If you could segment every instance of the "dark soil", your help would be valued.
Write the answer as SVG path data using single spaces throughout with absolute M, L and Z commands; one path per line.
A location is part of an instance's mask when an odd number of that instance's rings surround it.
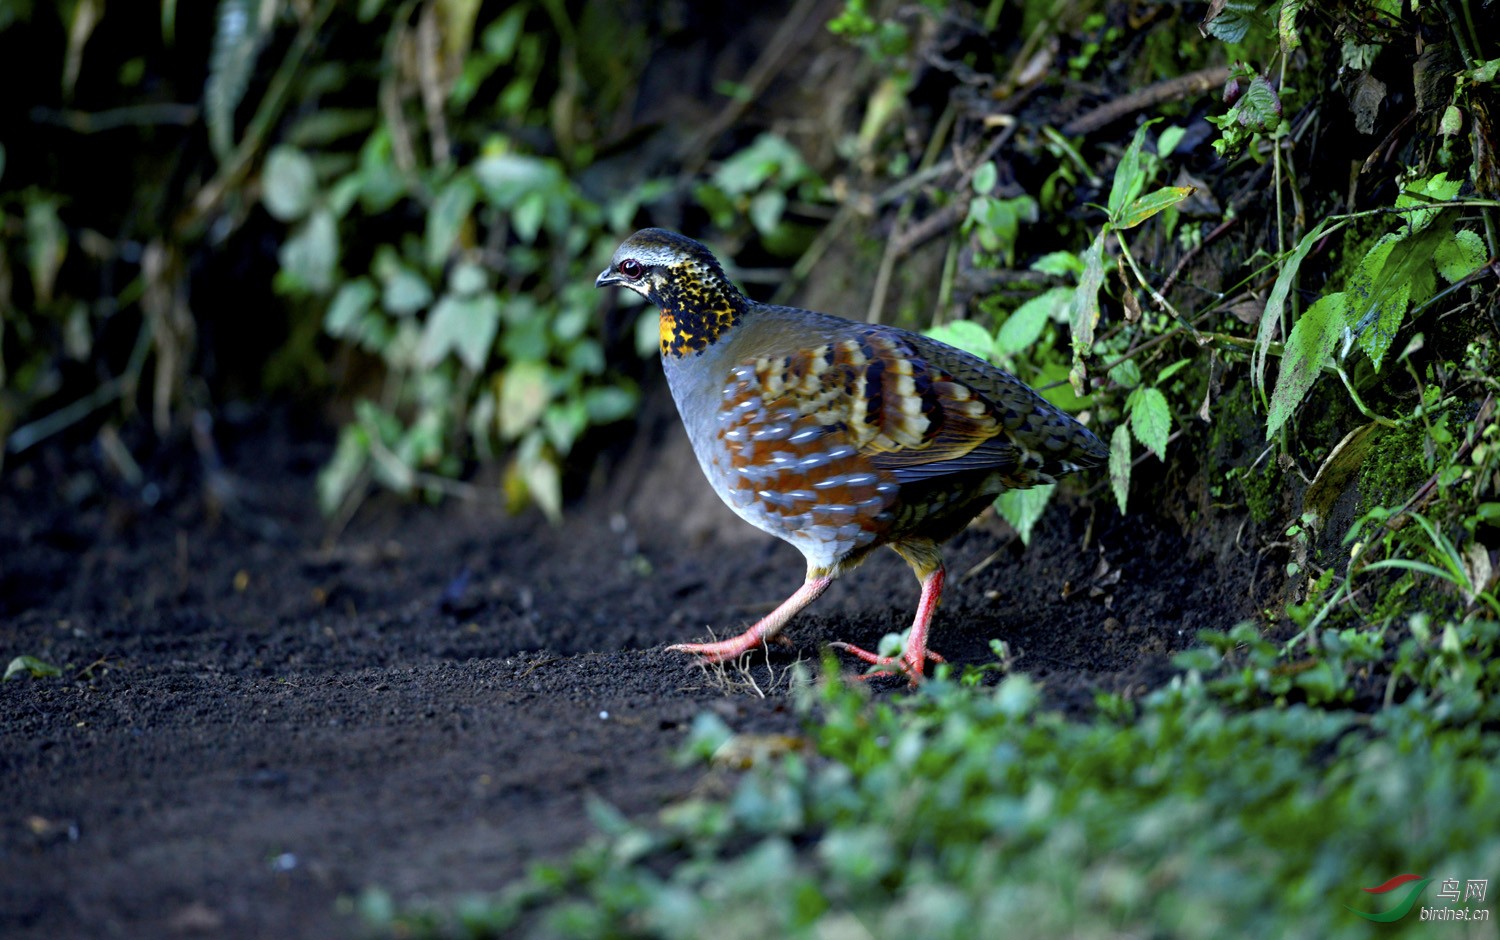
M 801 583 L 801 555 L 737 522 L 710 494 L 658 393 L 636 444 L 598 470 L 594 499 L 573 507 L 562 527 L 470 502 L 404 506 L 378 497 L 331 543 L 313 504 L 313 479 L 327 444 L 302 442 L 278 419 L 223 433 L 225 470 L 203 473 L 201 451 L 145 472 L 169 495 L 148 506 L 140 489 L 117 483 L 102 456 L 45 454 L 7 469 L 0 493 L 0 659 L 27 654 L 64 667 L 62 678 L 20 678 L 0 685 L 0 937 L 338 937 L 362 932 L 341 901 L 377 885 L 405 903 L 496 890 L 534 861 L 561 856 L 590 835 L 585 800 L 595 795 L 631 814 L 648 814 L 689 792 L 702 775 L 671 760 L 695 714 L 714 709 L 738 732 L 794 729 L 782 678 L 795 657 L 817 664 L 823 645 L 837 638 L 868 645 L 908 624 L 918 589 L 906 566 L 887 552 L 836 585 L 788 630 L 794 648 L 775 651 L 747 677 L 702 671 L 665 644 L 740 629 Z M 1058 707 L 1084 712 L 1099 689 L 1137 694 L 1162 682 L 1171 655 L 1203 628 L 1225 629 L 1257 606 L 1253 564 L 1232 548 L 1237 519 L 1184 530 L 1149 511 L 1121 519 L 1100 473 L 1054 503 L 1025 551 L 1003 523 L 985 516 L 950 545 L 950 595 L 935 624 L 934 647 L 959 663 L 992 661 L 989 640 L 1001 638 Z

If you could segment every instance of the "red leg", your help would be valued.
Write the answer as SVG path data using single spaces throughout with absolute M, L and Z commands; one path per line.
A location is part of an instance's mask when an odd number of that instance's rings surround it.
M 879 668 L 869 675 L 894 675 L 900 672 L 906 673 L 914 686 L 920 682 L 927 661 L 944 662 L 944 658 L 926 648 L 931 618 L 940 600 L 945 578 L 944 568 L 939 565 L 922 580 L 921 598 L 904 653 L 901 657 L 883 657 L 847 643 L 837 642 L 831 645 Z
M 714 663 L 732 660 L 771 641 L 793 616 L 822 594 L 833 580 L 831 576 L 809 577 L 797 591 L 773 611 L 739 636 L 718 642 L 677 644 L 668 647 L 669 651 L 687 652 L 701 656 L 705 662 Z

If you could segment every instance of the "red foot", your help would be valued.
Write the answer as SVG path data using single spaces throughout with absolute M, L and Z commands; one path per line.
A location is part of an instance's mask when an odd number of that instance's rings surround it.
M 832 581 L 831 576 L 810 576 L 796 592 L 773 611 L 748 630 L 738 636 L 718 642 L 677 644 L 667 647 L 668 651 L 685 652 L 700 656 L 705 663 L 717 663 L 732 660 L 769 642 L 785 642 L 778 634 L 792 616 L 818 597 Z
M 709 643 L 693 643 L 677 644 L 667 647 L 667 651 L 691 653 L 700 656 L 705 663 L 718 663 L 733 660 L 749 652 L 765 645 L 767 641 L 752 630 L 731 639 Z M 773 638 L 772 642 L 778 642 L 781 638 Z
M 920 660 L 914 650 L 909 649 L 899 657 L 884 657 L 844 642 L 835 642 L 829 645 L 835 648 L 848 653 L 878 668 L 856 678 L 863 680 L 879 676 L 892 676 L 905 673 L 910 679 L 911 685 L 916 686 L 922 679 L 926 661 L 941 663 L 946 662 L 944 657 L 932 650 L 923 650 Z

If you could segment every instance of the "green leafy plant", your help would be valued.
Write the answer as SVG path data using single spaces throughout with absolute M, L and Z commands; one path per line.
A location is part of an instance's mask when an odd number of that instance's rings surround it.
M 801 694 L 807 748 L 760 761 L 727 785 L 727 797 L 693 797 L 637 822 L 597 802 L 590 810 L 601 835 L 562 863 L 543 863 L 505 892 L 449 912 L 400 909 L 378 891 L 358 904 L 372 926 L 406 936 L 694 937 L 706 935 L 816 937 L 854 928 L 875 936 L 967 937 L 994 934 L 1023 921 L 1039 936 L 1071 936 L 1145 929 L 1185 937 L 1221 936 L 1225 923 L 1258 934 L 1310 928 L 1322 936 L 1363 936 L 1367 925 L 1344 909 L 1374 866 L 1480 868 L 1494 850 L 1500 811 L 1484 796 L 1498 781 L 1496 742 L 1468 724 L 1434 720 L 1418 706 L 1394 706 L 1364 724 L 1351 713 L 1293 704 L 1248 714 L 1223 709 L 1218 692 L 1190 667 L 1176 682 L 1138 701 L 1105 697 L 1098 717 L 1076 721 L 1045 707 L 1036 683 L 1017 673 L 987 687 L 940 676 L 916 695 L 878 702 L 836 679 Z M 1247 646 L 1251 674 L 1278 672 L 1276 648 L 1244 626 L 1212 641 L 1200 664 L 1216 670 L 1214 648 L 1232 654 Z M 695 724 L 685 749 L 707 764 L 736 746 L 730 729 L 713 720 Z M 1314 669 L 1286 676 L 1288 693 L 1322 689 Z M 1352 639 L 1342 656 L 1368 662 L 1379 649 Z M 1409 817 L 1412 794 L 1422 794 L 1421 825 L 1390 824 Z
M 1274 388 L 1267 404 L 1267 437 L 1273 437 L 1300 405 L 1323 370 L 1339 375 L 1363 412 L 1370 414 L 1359 399 L 1342 361 L 1358 346 L 1377 373 L 1411 310 L 1419 309 L 1437 293 L 1438 278 L 1456 286 L 1481 267 L 1487 257 L 1483 240 L 1477 233 L 1455 226 L 1459 184 L 1440 173 L 1411 182 L 1395 202 L 1401 223 L 1366 248 L 1342 290 L 1326 292 L 1296 319 L 1288 336 Z M 1283 318 L 1287 297 L 1311 248 L 1360 214 L 1326 218 L 1305 235 L 1286 257 L 1259 321 L 1252 375 L 1264 395 L 1264 372 L 1273 337 Z
M 805 246 L 807 235 L 785 217 L 790 200 L 818 201 L 824 197 L 824 186 L 796 148 L 782 136 L 764 132 L 750 144 L 722 161 L 708 179 L 694 186 L 694 197 L 709 213 L 716 227 L 725 231 L 735 231 L 742 219 L 748 219 L 762 242 L 778 254 L 793 254 Z

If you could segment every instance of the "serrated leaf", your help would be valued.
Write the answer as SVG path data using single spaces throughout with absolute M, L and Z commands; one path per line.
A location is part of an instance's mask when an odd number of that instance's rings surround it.
M 1277 380 L 1268 408 L 1267 439 L 1272 438 L 1300 404 L 1323 367 L 1332 361 L 1333 352 L 1342 336 L 1344 327 L 1342 312 L 1345 300 L 1343 291 L 1324 295 L 1299 317 L 1286 343 Z
M 1479 269 L 1487 259 L 1487 253 L 1483 239 L 1475 232 L 1468 230 L 1458 230 L 1442 240 L 1436 248 L 1433 258 L 1438 273 L 1449 283 L 1456 283 Z
M 1021 353 L 1037 342 L 1050 319 L 1065 314 L 1072 296 L 1072 290 L 1062 287 L 1050 289 L 1020 305 L 1006 320 L 997 333 L 994 342 L 995 353 L 1003 356 Z
M 1196 191 L 1196 186 L 1172 186 L 1159 189 L 1136 199 L 1127 206 L 1116 224 L 1120 229 L 1130 229 L 1142 223 L 1151 217 L 1185 199 Z
M 1007 490 L 1000 495 L 994 503 L 996 510 L 1006 522 L 1015 529 L 1023 544 L 1029 544 L 1030 535 L 1043 514 L 1056 488 L 1056 484 L 1045 484 L 1026 489 Z
M 1301 41 L 1296 29 L 1296 19 L 1306 0 L 1283 0 L 1277 17 L 1277 29 L 1281 50 L 1284 55 L 1292 52 L 1301 47 Z
M 1296 284 L 1301 264 L 1313 246 L 1319 242 L 1334 227 L 1326 217 L 1304 236 L 1284 261 L 1261 316 L 1252 358 L 1252 376 L 1255 387 L 1264 397 L 1265 385 L 1266 357 L 1276 328 L 1280 323 L 1287 295 Z
M 1083 256 L 1084 268 L 1072 297 L 1069 313 L 1072 335 L 1073 365 L 1068 377 L 1075 393 L 1081 397 L 1086 394 L 1083 358 L 1092 347 L 1095 329 L 1100 315 L 1098 297 L 1104 276 L 1103 259 L 1103 245 L 1107 227 L 1103 226 Z
M 1116 426 L 1111 438 L 1108 466 L 1112 489 L 1121 513 L 1126 513 L 1132 466 L 1132 440 L 1129 426 L 1123 422 Z
M 438 301 L 427 318 L 417 353 L 419 366 L 429 368 L 442 361 L 451 351 L 472 371 L 479 372 L 488 361 L 498 329 L 500 318 L 500 306 L 498 298 L 492 292 L 464 298 L 447 295 Z
M 1245 91 L 1230 112 L 1240 126 L 1252 131 L 1267 133 L 1273 131 L 1280 125 L 1282 117 L 1282 104 L 1274 88 L 1264 76 L 1257 74 L 1251 78 Z
M 435 198 L 429 210 L 427 219 L 425 261 L 429 269 L 436 270 L 444 265 L 458 240 L 464 225 L 468 220 L 478 198 L 478 191 L 471 177 L 465 174 L 460 174 L 448 182 Z
M 994 350 L 994 338 L 982 325 L 970 320 L 955 320 L 934 327 L 926 332 L 929 337 L 988 360 Z
M 1161 460 L 1165 461 L 1165 450 L 1171 429 L 1171 409 L 1163 393 L 1157 388 L 1148 386 L 1135 389 L 1128 401 L 1132 429 L 1136 437 Z
M 1260 28 L 1264 27 L 1264 17 L 1256 12 L 1257 5 L 1256 0 L 1227 0 L 1227 2 L 1211 4 L 1207 15 L 1200 25 L 1200 32 L 1204 35 L 1213 37 L 1230 44 L 1238 44 L 1242 42 L 1252 27 Z
M 1414 232 L 1425 229 L 1444 208 L 1440 203 L 1453 201 L 1456 197 L 1462 185 L 1462 179 L 1449 180 L 1445 171 L 1417 180 L 1406 185 L 1396 199 L 1396 207 L 1401 208 L 1420 206 L 1431 207 L 1405 214 L 1405 218 L 1409 231 Z
M 267 156 L 262 173 L 262 200 L 268 212 L 279 221 L 292 222 L 302 218 L 311 212 L 317 197 L 317 182 L 313 163 L 305 153 L 290 146 L 276 146 Z
M 1440 226 L 1425 229 L 1412 236 L 1391 232 L 1378 240 L 1361 261 L 1346 290 L 1345 322 L 1375 366 L 1379 369 L 1410 305 L 1423 302 L 1435 289 L 1434 255 L 1439 244 L 1449 232 Z

